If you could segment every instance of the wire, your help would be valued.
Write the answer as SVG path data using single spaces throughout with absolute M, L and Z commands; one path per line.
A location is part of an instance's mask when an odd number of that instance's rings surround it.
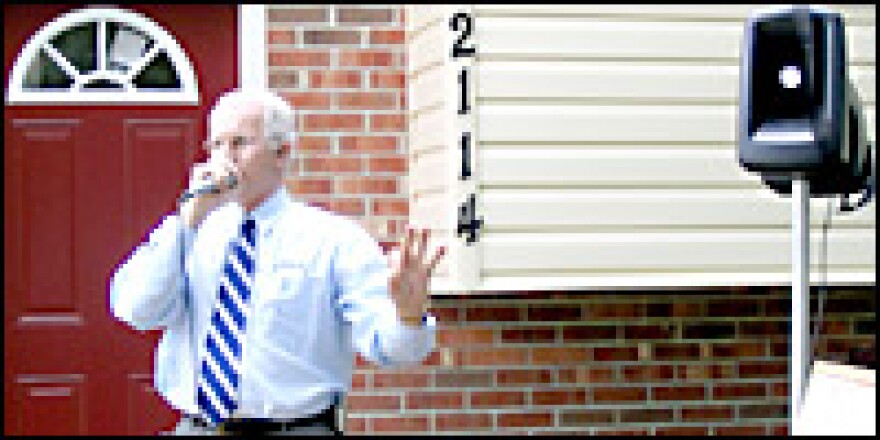
M 827 299 L 827 251 L 828 245 L 827 232 L 831 225 L 833 208 L 832 203 L 834 198 L 827 198 L 825 217 L 822 227 L 822 236 L 820 254 L 820 282 L 817 288 L 817 307 L 818 307 L 816 319 L 813 324 L 813 330 L 811 339 L 811 352 L 814 359 L 818 357 L 818 343 L 821 325 L 824 323 L 824 304 Z

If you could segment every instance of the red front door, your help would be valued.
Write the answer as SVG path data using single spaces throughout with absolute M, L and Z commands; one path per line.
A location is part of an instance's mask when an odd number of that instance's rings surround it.
M 6 105 L 4 114 L 4 396 L 5 434 L 152 434 L 173 427 L 178 417 L 152 387 L 154 351 L 160 332 L 138 333 L 116 320 L 109 311 L 108 282 L 114 270 L 164 214 L 174 209 L 174 200 L 184 186 L 189 165 L 202 156 L 196 147 L 205 134 L 204 115 L 219 94 L 237 84 L 237 5 L 152 5 L 124 7 L 149 17 L 176 38 L 194 67 L 199 90 L 199 105 Z M 4 61 L 7 82 L 15 59 L 25 43 L 42 25 L 73 8 L 54 5 L 4 5 Z

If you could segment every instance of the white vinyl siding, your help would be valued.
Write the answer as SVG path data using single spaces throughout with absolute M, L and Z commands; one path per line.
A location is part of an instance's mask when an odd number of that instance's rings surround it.
M 432 285 L 433 291 L 575 289 L 789 284 L 791 279 L 791 199 L 777 195 L 740 167 L 735 154 L 740 58 L 745 22 L 750 13 L 766 6 L 734 5 L 445 5 L 441 6 L 409 6 L 410 193 L 412 221 L 432 227 L 464 254 L 452 252 Z M 825 199 L 811 200 L 811 276 L 814 283 L 867 284 L 876 283 L 876 200 L 860 212 L 833 216 L 828 238 L 826 273 L 822 272 L 822 226 L 828 205 Z M 874 143 L 876 112 L 875 5 L 824 6 L 844 14 L 850 79 L 858 90 L 869 139 Z M 457 11 L 470 11 L 476 28 L 470 42 L 478 48 L 472 66 L 474 176 L 468 183 L 458 180 L 460 164 L 457 73 L 448 53 L 457 33 L 450 30 L 449 19 Z M 457 207 L 471 187 L 477 196 L 478 215 L 485 220 L 478 244 L 466 248 L 454 234 Z M 463 267 L 476 273 L 470 277 L 456 275 Z

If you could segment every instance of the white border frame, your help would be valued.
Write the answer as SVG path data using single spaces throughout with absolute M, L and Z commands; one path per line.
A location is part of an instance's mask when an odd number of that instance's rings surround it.
M 189 58 L 175 39 L 165 30 L 151 19 L 139 13 L 122 9 L 98 7 L 86 7 L 62 15 L 43 25 L 32 37 L 20 52 L 14 64 L 7 86 L 6 105 L 50 105 L 83 104 L 137 105 L 150 104 L 199 104 L 199 93 L 195 73 Z M 59 33 L 76 24 L 101 20 L 119 21 L 134 27 L 152 37 L 156 42 L 155 47 L 164 49 L 176 69 L 181 81 L 182 90 L 174 92 L 117 92 L 92 91 L 85 93 L 75 91 L 53 92 L 39 92 L 23 90 L 21 86 L 28 67 L 43 46 Z M 99 71 L 96 76 L 111 78 L 106 72 Z
M 267 85 L 267 57 L 266 34 L 266 5 L 244 4 L 239 6 L 239 88 L 246 88 L 265 89 Z

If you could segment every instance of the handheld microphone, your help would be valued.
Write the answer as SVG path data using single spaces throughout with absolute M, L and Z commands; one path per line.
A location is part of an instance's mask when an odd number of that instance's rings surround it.
M 178 203 L 182 204 L 191 198 L 197 197 L 206 194 L 218 194 L 224 187 L 228 190 L 234 189 L 238 184 L 238 178 L 234 175 L 230 174 L 219 181 L 211 182 L 205 185 L 186 192 L 179 198 Z

